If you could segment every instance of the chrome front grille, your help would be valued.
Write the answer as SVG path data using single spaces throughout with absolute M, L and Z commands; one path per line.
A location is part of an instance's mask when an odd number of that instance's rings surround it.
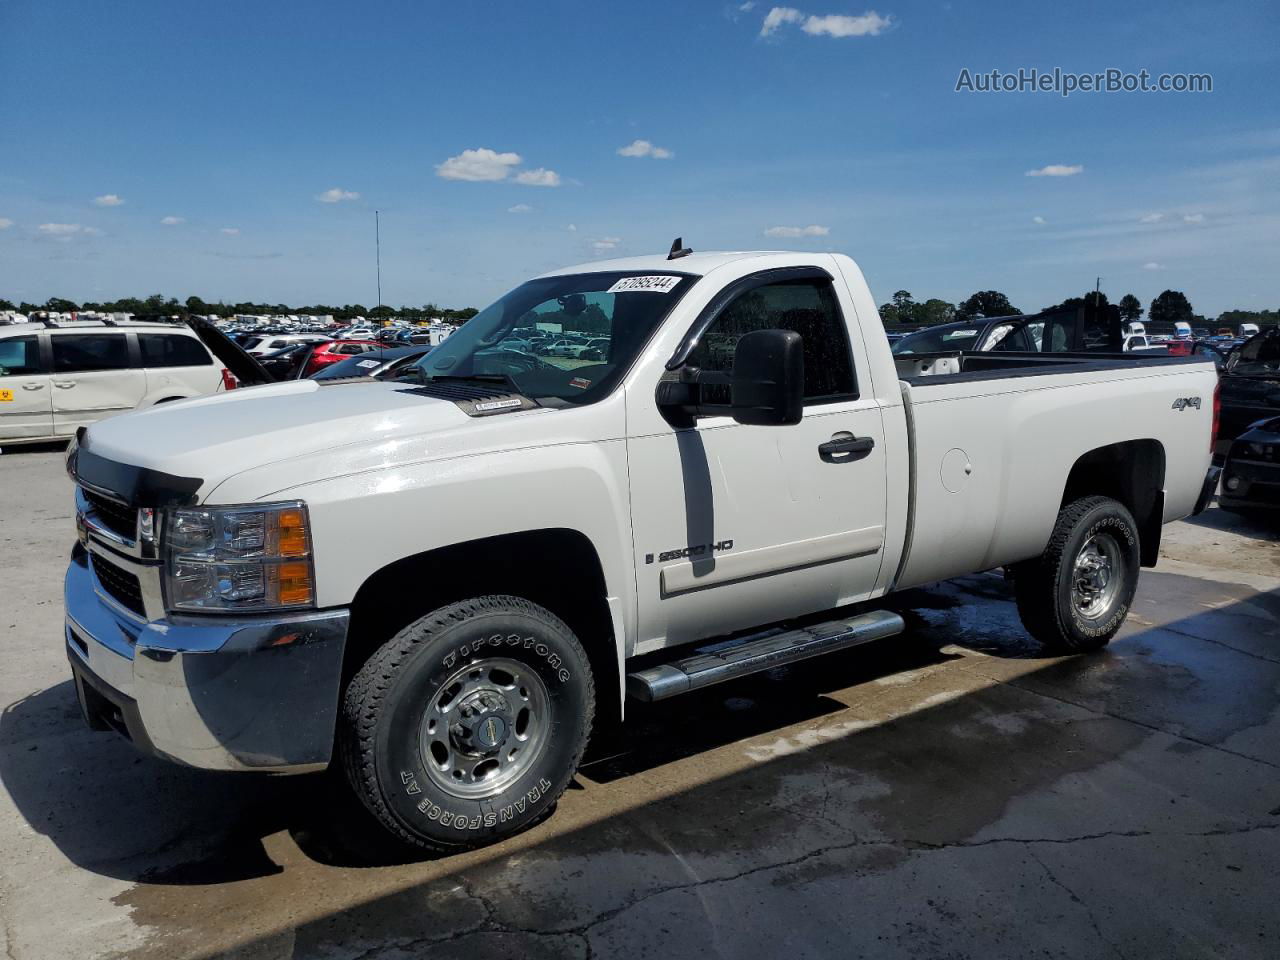
M 127 540 L 132 541 L 137 537 L 137 513 L 136 509 L 87 489 L 81 488 L 85 502 L 90 508 L 101 526 Z
M 97 553 L 91 553 L 90 557 L 93 571 L 99 583 L 106 592 L 126 609 L 141 617 L 146 618 L 146 611 L 139 576 L 114 563 Z

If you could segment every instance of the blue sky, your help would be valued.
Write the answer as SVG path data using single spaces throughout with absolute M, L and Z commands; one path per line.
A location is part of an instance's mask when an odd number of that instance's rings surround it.
M 151 293 L 229 300 L 374 304 L 373 210 L 381 210 L 384 302 L 481 306 L 532 273 L 604 256 L 664 251 L 677 233 L 696 249 L 797 249 L 847 252 L 860 263 L 880 303 L 899 288 L 956 302 L 977 289 L 998 288 L 1027 311 L 1088 289 L 1099 274 L 1112 297 L 1184 289 L 1199 312 L 1280 307 L 1280 72 L 1280 9 L 1272 3 L 996 3 L 799 0 L 771 16 L 775 3 L 543 3 L 315 2 L 123 3 L 4 0 L 0 23 L 0 297 L 41 302 L 51 294 L 92 300 Z M 957 94 L 958 73 L 1057 67 L 1082 74 L 1105 69 L 1211 73 L 1213 93 Z M 1082 168 L 1071 175 L 1027 176 L 1046 167 Z M 619 154 L 638 140 L 652 144 L 646 155 Z

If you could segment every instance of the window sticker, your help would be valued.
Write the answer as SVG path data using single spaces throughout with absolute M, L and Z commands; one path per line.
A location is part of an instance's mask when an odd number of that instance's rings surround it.
M 570 386 L 580 389 L 586 389 L 591 385 L 592 381 L 589 379 L 581 377 L 575 377 L 568 382 Z
M 638 292 L 660 293 L 664 294 L 669 292 L 681 281 L 681 277 L 669 275 L 654 275 L 650 276 L 634 276 L 621 279 L 604 292 L 609 293 Z

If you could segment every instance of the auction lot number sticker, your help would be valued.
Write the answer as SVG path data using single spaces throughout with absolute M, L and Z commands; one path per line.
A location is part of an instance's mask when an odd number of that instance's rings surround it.
M 668 293 L 679 283 L 682 278 L 678 276 L 666 275 L 653 275 L 649 276 L 634 276 L 621 279 L 611 286 L 605 293 L 643 292 L 656 293 Z

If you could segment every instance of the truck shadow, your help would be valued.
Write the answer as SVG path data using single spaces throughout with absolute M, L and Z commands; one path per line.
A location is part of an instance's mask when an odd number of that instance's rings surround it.
M 1143 955 L 1157 929 L 1171 941 L 1148 952 L 1171 956 L 1189 910 L 1203 928 L 1227 939 L 1271 910 L 1266 883 L 1250 884 L 1218 908 L 1201 911 L 1181 897 L 1152 898 L 1175 873 L 1193 890 L 1221 860 L 1201 845 L 1213 832 L 1271 829 L 1277 814 L 1274 769 L 1280 757 L 1273 731 L 1280 677 L 1280 589 L 1261 594 L 1167 575 L 1112 648 L 1095 655 L 1062 660 L 970 655 L 961 666 L 991 680 L 913 696 L 904 712 L 871 710 L 874 721 L 860 727 L 826 715 L 741 742 L 726 730 L 723 748 L 657 767 L 641 762 L 617 783 L 603 783 L 586 768 L 587 794 L 567 796 L 556 818 L 490 849 L 383 871 L 341 871 L 296 857 L 252 897 L 297 898 L 324 887 L 324 901 L 283 908 L 246 943 L 235 931 L 212 925 L 188 898 L 164 897 L 162 889 L 139 887 L 118 897 L 136 921 L 172 933 L 152 955 L 323 957 L 371 952 L 480 956 L 633 956 L 639 943 L 670 956 L 830 956 L 843 951 L 896 956 L 941 955 L 961 935 L 974 955 L 1054 953 L 1071 941 L 1081 956 L 1108 955 L 1107 935 L 1119 930 L 1130 955 Z M 825 699 L 838 682 L 863 677 L 862 695 L 929 682 L 929 655 L 913 673 L 906 656 L 891 663 L 906 674 L 833 664 L 754 681 L 764 711 L 780 700 Z M 689 721 L 716 727 L 726 715 L 709 712 L 717 700 L 751 700 L 752 684 L 736 683 L 694 702 L 658 704 L 646 721 L 665 740 L 687 737 Z M 1226 863 L 1261 878 L 1275 848 L 1261 831 Z M 953 606 L 919 645 L 927 651 L 966 642 Z M 1108 922 L 1096 945 L 1070 918 L 1081 910 Z M 1113 834 L 1146 846 L 1076 847 L 1076 838 Z M 212 902 L 238 905 L 237 895 L 211 891 Z M 957 927 L 956 916 L 980 916 L 978 924 Z M 1241 956 L 1268 956 L 1262 942 Z M 738 719 L 754 708 L 725 706 Z M 807 911 L 819 922 L 796 922 Z
M 677 802 L 702 845 L 736 843 L 720 818 L 725 795 L 745 795 L 775 811 L 803 805 L 793 791 L 818 769 L 836 770 L 845 787 L 871 779 L 888 784 L 897 806 L 851 792 L 845 800 L 899 832 L 965 838 L 999 816 L 1011 798 L 1110 759 L 1164 727 L 1190 731 L 1209 744 L 1265 722 L 1276 706 L 1280 667 L 1280 589 L 1262 595 L 1237 587 L 1226 602 L 1179 619 L 1152 615 L 1200 582 L 1165 574 L 1157 595 L 1134 607 L 1145 627 L 1128 626 L 1113 648 L 1094 656 L 1040 663 L 1007 602 L 1008 585 L 996 576 L 973 577 L 896 598 L 911 605 L 912 631 L 901 637 L 748 678 L 669 702 L 635 707 L 617 738 L 592 745 L 581 778 L 602 787 L 631 778 L 642 781 L 690 757 L 713 756 L 728 745 L 776 732 L 777 758 L 676 785 L 677 799 L 663 800 L 645 813 L 645 822 L 662 822 L 662 807 Z M 303 856 L 290 870 L 404 864 L 415 855 L 382 839 L 355 803 L 325 775 L 274 779 L 195 772 L 138 755 L 126 742 L 83 728 L 70 681 L 18 700 L 0 715 L 0 778 L 23 819 L 75 865 L 101 875 L 154 886 L 211 885 L 277 876 L 287 871 L 263 841 L 286 832 Z M 1016 672 L 1016 688 L 1079 704 L 1080 710 L 1137 718 L 1132 729 L 1122 724 L 1083 751 L 1053 719 L 1025 719 L 1016 698 L 988 686 L 811 744 L 790 733 L 849 708 L 832 694 L 852 687 L 905 689 L 915 675 L 959 656 L 958 645 Z M 488 866 L 516 850 L 537 851 L 540 858 L 580 857 L 595 850 L 654 849 L 655 838 L 638 834 L 634 816 L 620 814 L 564 835 L 555 821 L 487 851 L 421 865 L 429 884 L 475 869 L 492 880 Z M 798 821 L 788 813 L 773 824 L 750 813 L 742 826 L 764 848 L 777 846 Z M 1234 647 L 1245 630 L 1260 647 L 1242 653 Z M 940 814 L 935 791 L 956 791 Z M 1001 776 L 983 777 L 985 767 L 1000 768 Z

